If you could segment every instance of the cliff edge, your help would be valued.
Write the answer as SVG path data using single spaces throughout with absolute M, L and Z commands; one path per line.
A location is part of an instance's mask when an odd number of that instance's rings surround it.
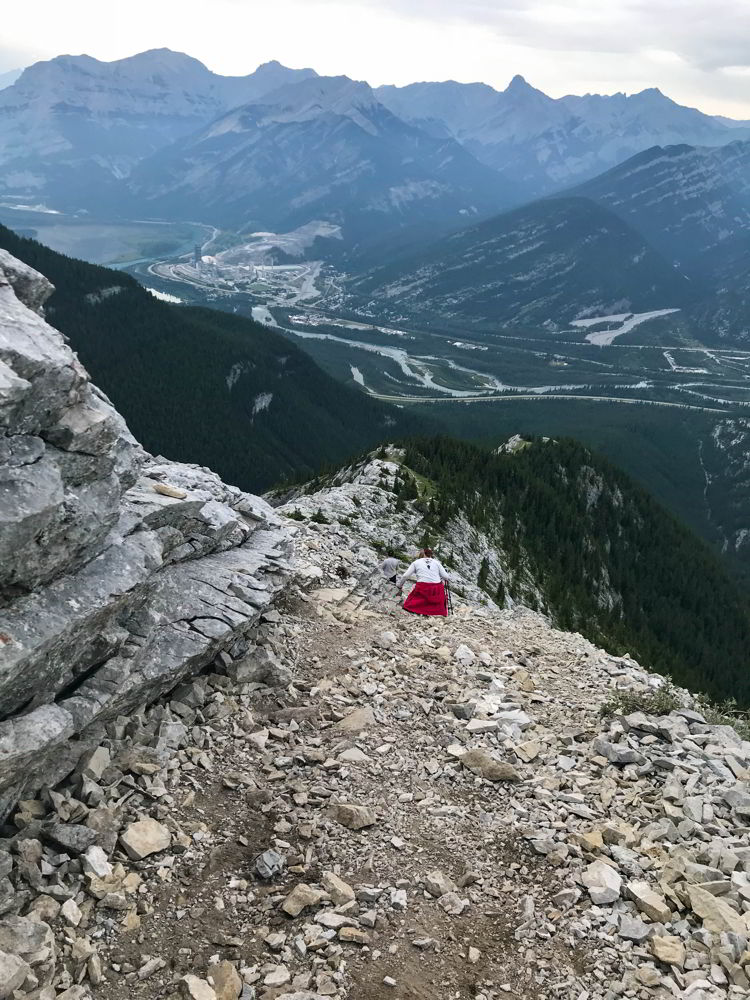
M 63 336 L 46 322 L 41 310 L 53 287 L 42 275 L 0 250 L 0 819 L 24 793 L 60 780 L 86 751 L 99 743 L 105 723 L 153 700 L 221 656 L 224 664 L 249 655 L 251 632 L 287 578 L 291 529 L 265 501 L 227 485 L 207 469 L 152 458 L 142 450 L 106 397 L 92 383 Z

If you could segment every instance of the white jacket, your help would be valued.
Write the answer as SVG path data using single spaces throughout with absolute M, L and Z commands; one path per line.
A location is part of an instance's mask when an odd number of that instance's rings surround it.
M 440 561 L 432 557 L 429 558 L 423 557 L 414 561 L 405 572 L 398 582 L 398 587 L 402 586 L 407 579 L 415 577 L 417 583 L 438 583 L 442 581 L 448 581 L 449 578 Z

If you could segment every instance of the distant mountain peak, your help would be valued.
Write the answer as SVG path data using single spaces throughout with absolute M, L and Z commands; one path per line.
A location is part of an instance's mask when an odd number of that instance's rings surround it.
M 553 100 L 542 91 L 530 84 L 526 78 L 520 74 L 514 75 L 504 93 L 512 95 L 524 95 L 524 94 L 541 96 L 550 101 Z
M 185 53 L 170 49 L 166 47 L 162 47 L 148 50 L 123 59 L 113 61 L 116 66 L 145 66 L 163 71 L 181 72 L 185 70 L 198 70 L 204 72 L 209 72 L 205 64 L 196 58 Z
M 284 116 L 301 116 L 306 117 L 328 112 L 344 116 L 371 109 L 379 104 L 370 86 L 366 82 L 353 80 L 344 75 L 329 77 L 317 76 L 286 84 L 262 99 L 262 102 L 283 110 Z
M 178 61 L 186 61 L 195 62 L 199 60 L 189 55 L 178 50 L 174 50 L 165 46 L 161 46 L 145 50 L 130 57 L 125 57 L 131 59 L 140 58 L 157 57 L 171 59 Z M 113 60 L 116 61 L 125 61 L 123 60 Z
M 517 101 L 527 99 L 532 99 L 538 102 L 551 105 L 556 102 L 542 91 L 532 85 L 520 74 L 516 74 L 511 80 L 503 94 Z
M 532 89 L 523 75 L 519 74 L 515 74 L 506 89 L 509 90 Z

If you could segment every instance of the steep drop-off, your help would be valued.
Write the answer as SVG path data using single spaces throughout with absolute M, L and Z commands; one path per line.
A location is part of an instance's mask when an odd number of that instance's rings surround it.
M 0 225 L 0 246 L 47 276 L 56 288 L 45 309 L 51 324 L 64 333 L 97 384 L 107 393 L 138 439 L 152 453 L 209 466 L 227 481 L 246 489 L 263 489 L 291 474 L 314 474 L 323 463 L 339 464 L 361 449 L 372 446 L 388 436 L 412 432 L 420 426 L 418 419 L 367 397 L 327 376 L 310 357 L 283 336 L 251 320 L 215 310 L 171 305 L 158 300 L 126 274 L 65 257 Z

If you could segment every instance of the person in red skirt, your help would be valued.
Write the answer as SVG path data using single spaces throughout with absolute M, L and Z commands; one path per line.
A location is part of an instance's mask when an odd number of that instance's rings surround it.
M 432 616 L 447 616 L 445 585 L 449 578 L 440 561 L 435 559 L 430 548 L 424 548 L 419 559 L 413 562 L 398 581 L 397 586 L 400 594 L 406 581 L 411 578 L 416 578 L 416 583 L 403 605 L 404 610 L 417 614 Z

